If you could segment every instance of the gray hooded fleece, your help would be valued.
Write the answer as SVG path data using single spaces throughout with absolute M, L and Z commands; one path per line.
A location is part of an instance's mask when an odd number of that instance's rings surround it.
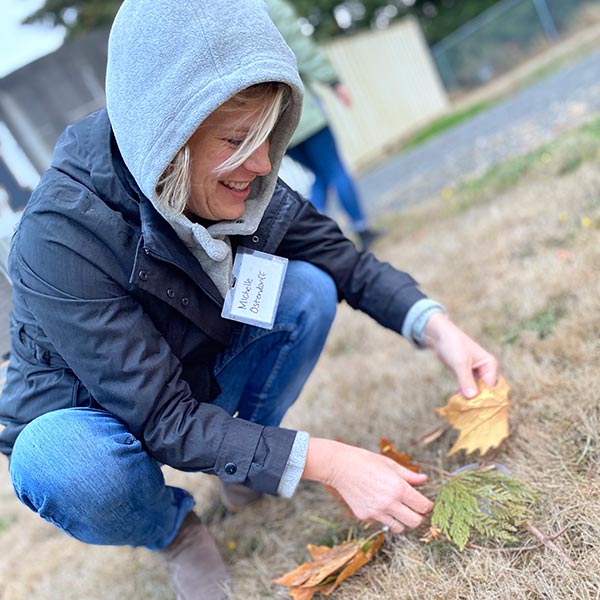
M 223 221 L 205 228 L 181 215 L 174 217 L 164 216 L 213 280 L 224 297 L 229 286 L 231 274 L 231 249 L 227 235 L 251 235 L 257 228 L 274 190 L 279 166 L 290 138 L 298 122 L 302 103 L 302 84 L 297 71 L 295 58 L 270 19 L 263 0 L 126 0 L 119 10 L 110 34 L 106 86 L 107 110 L 120 151 L 127 166 L 141 189 L 159 211 L 155 189 L 160 176 L 203 121 L 216 109 L 239 92 L 254 84 L 271 81 L 283 82 L 291 88 L 291 100 L 271 136 L 270 157 L 273 168 L 270 174 L 254 180 L 243 219 L 235 221 Z
M 124 161 L 142 191 L 170 224 L 224 296 L 231 284 L 232 255 L 228 235 L 249 235 L 255 232 L 274 191 L 279 167 L 289 141 L 300 117 L 303 89 L 293 54 L 270 19 L 264 0 L 125 0 L 116 17 L 110 33 L 106 85 L 107 109 L 117 143 Z M 279 120 L 270 138 L 271 173 L 254 180 L 242 220 L 218 222 L 207 227 L 191 222 L 185 215 L 167 216 L 159 209 L 155 188 L 163 172 L 204 120 L 223 103 L 251 85 L 270 81 L 283 82 L 291 88 L 291 100 Z M 298 431 L 278 491 L 283 496 L 292 496 L 302 472 L 308 444 L 308 434 Z

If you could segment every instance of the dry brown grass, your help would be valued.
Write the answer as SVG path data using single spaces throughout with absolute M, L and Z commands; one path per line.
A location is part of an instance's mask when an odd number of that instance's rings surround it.
M 600 598 L 600 231 L 600 155 L 567 174 L 536 172 L 517 186 L 478 205 L 466 207 L 456 198 L 434 199 L 402 215 L 377 250 L 382 258 L 416 275 L 425 291 L 446 304 L 454 320 L 499 357 L 513 390 L 512 434 L 497 457 L 518 477 L 530 483 L 540 497 L 533 522 L 547 534 L 566 527 L 557 542 L 577 563 L 573 568 L 545 547 L 519 554 L 469 550 L 461 554 L 447 544 L 424 545 L 414 533 L 389 539 L 374 561 L 341 586 L 333 596 L 339 600 L 409 599 L 514 600 L 588 600 Z M 381 435 L 389 438 L 420 462 L 452 468 L 472 459 L 444 457 L 456 434 L 450 433 L 427 448 L 418 447 L 414 439 L 441 423 L 433 410 L 453 392 L 454 382 L 429 352 L 415 352 L 402 339 L 346 307 L 341 307 L 325 352 L 303 394 L 286 419 L 286 425 L 375 449 Z M 0 472 L 0 595 L 5 600 L 53 600 L 172 599 L 166 571 L 156 555 L 141 549 L 88 547 L 68 538 L 18 504 L 12 494 L 5 469 Z M 310 516 L 329 520 L 344 528 L 349 526 L 341 508 L 316 485 L 303 485 L 291 501 L 269 498 L 242 514 L 211 525 L 235 577 L 236 599 L 287 598 L 286 590 L 269 582 L 306 558 L 304 545 L 332 539 L 332 529 Z M 216 499 L 215 482 L 209 477 L 167 471 L 168 482 L 187 487 L 195 496 L 202 511 Z

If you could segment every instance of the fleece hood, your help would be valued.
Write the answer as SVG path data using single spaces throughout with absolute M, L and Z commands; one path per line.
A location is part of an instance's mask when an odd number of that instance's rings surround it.
M 295 58 L 269 17 L 263 0 L 125 0 L 117 15 L 110 33 L 106 85 L 107 112 L 123 159 L 143 193 L 156 205 L 155 187 L 159 178 L 174 157 L 200 125 L 213 111 L 237 93 L 254 84 L 271 81 L 283 82 L 291 88 L 291 101 L 271 136 L 270 156 L 273 168 L 270 174 L 255 180 L 246 210 L 256 212 L 256 205 L 263 205 L 272 195 L 282 157 L 299 118 L 302 101 L 302 84 L 297 71 Z

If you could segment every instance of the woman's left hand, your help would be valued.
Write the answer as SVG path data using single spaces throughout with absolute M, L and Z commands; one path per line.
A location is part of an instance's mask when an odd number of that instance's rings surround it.
M 444 313 L 436 313 L 430 317 L 425 328 L 424 337 L 425 345 L 433 350 L 442 363 L 455 373 L 462 395 L 469 398 L 477 394 L 476 378 L 481 380 L 488 386 L 494 386 L 498 378 L 498 362 L 495 357 L 480 346 L 452 322 Z

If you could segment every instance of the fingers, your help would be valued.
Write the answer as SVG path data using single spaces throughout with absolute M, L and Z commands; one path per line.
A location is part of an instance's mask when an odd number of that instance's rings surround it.
M 421 515 L 425 515 L 433 509 L 433 503 L 415 489 L 409 486 L 407 486 L 402 497 L 402 502 L 405 507 L 416 514 Z M 410 526 L 408 522 L 402 521 L 403 522 Z M 392 514 L 396 515 L 396 511 Z
M 473 375 L 469 373 L 465 373 L 458 377 L 459 383 L 459 387 L 462 394 L 467 398 L 471 398 L 477 395 L 478 388 Z
M 478 375 L 486 385 L 486 386 L 491 387 L 495 386 L 497 382 L 499 374 L 498 362 L 494 357 L 490 356 L 488 361 L 485 362 L 483 366 L 479 367 L 477 370 Z
M 399 469 L 401 469 L 400 474 L 405 481 L 411 485 L 416 486 L 422 485 L 428 480 L 428 476 L 426 474 L 412 471 L 398 464 Z
M 464 388 L 461 384 L 461 390 L 464 396 L 468 398 L 475 396 L 478 392 L 478 387 L 473 377 L 476 376 L 483 381 L 486 386 L 491 387 L 495 386 L 497 382 L 499 373 L 498 362 L 492 355 L 479 348 L 482 354 L 465 375 L 465 379 L 469 379 L 469 383 Z M 471 387 L 471 379 L 473 382 L 474 387 Z
M 423 483 L 428 478 L 423 474 L 415 473 L 397 465 L 395 465 L 402 478 L 399 482 L 399 488 L 392 496 L 387 508 L 379 521 L 382 525 L 386 526 L 394 533 L 401 533 L 406 527 L 411 528 L 419 527 L 423 522 L 424 516 L 432 510 L 434 505 L 431 501 L 411 486 L 411 484 Z
M 384 525 L 389 531 L 396 534 L 400 534 L 405 530 L 405 526 L 397 519 L 393 516 L 390 516 L 389 522 Z
M 399 473 L 402 478 L 408 484 L 407 490 L 408 498 L 406 499 L 408 504 L 418 512 L 423 513 L 429 512 L 434 505 L 423 495 L 412 487 L 422 485 L 428 480 L 428 476 L 424 473 L 415 472 L 400 465 L 395 464 L 394 466 L 398 469 Z
M 486 386 L 492 387 L 496 384 L 498 376 L 498 362 L 492 355 L 470 340 L 472 345 L 471 349 L 467 345 L 467 351 L 465 354 L 466 361 L 462 364 L 457 365 L 456 370 L 456 375 L 460 389 L 463 395 L 468 398 L 474 397 L 478 392 L 478 387 L 475 378 L 480 378 Z
M 461 393 L 468 398 L 474 397 L 477 393 L 477 387 L 476 378 L 480 378 L 488 386 L 495 386 L 498 376 L 498 364 L 497 360 L 449 320 L 440 313 L 436 313 L 428 320 L 425 332 L 429 345 L 444 364 L 454 372 Z
M 418 527 L 423 523 L 425 516 L 411 510 L 406 506 L 401 506 L 395 510 L 393 514 L 386 514 L 379 522 L 390 531 L 397 534 L 402 532 L 407 528 L 413 529 Z
M 333 458 L 332 474 L 327 483 L 331 485 L 339 492 L 358 519 L 364 521 L 375 521 L 386 527 L 395 533 L 399 533 L 406 527 L 418 527 L 422 522 L 423 518 L 433 507 L 433 503 L 411 486 L 423 484 L 427 479 L 426 475 L 408 470 L 387 457 L 356 447 L 341 445 L 341 450 Z M 392 516 L 397 522 L 392 523 Z

